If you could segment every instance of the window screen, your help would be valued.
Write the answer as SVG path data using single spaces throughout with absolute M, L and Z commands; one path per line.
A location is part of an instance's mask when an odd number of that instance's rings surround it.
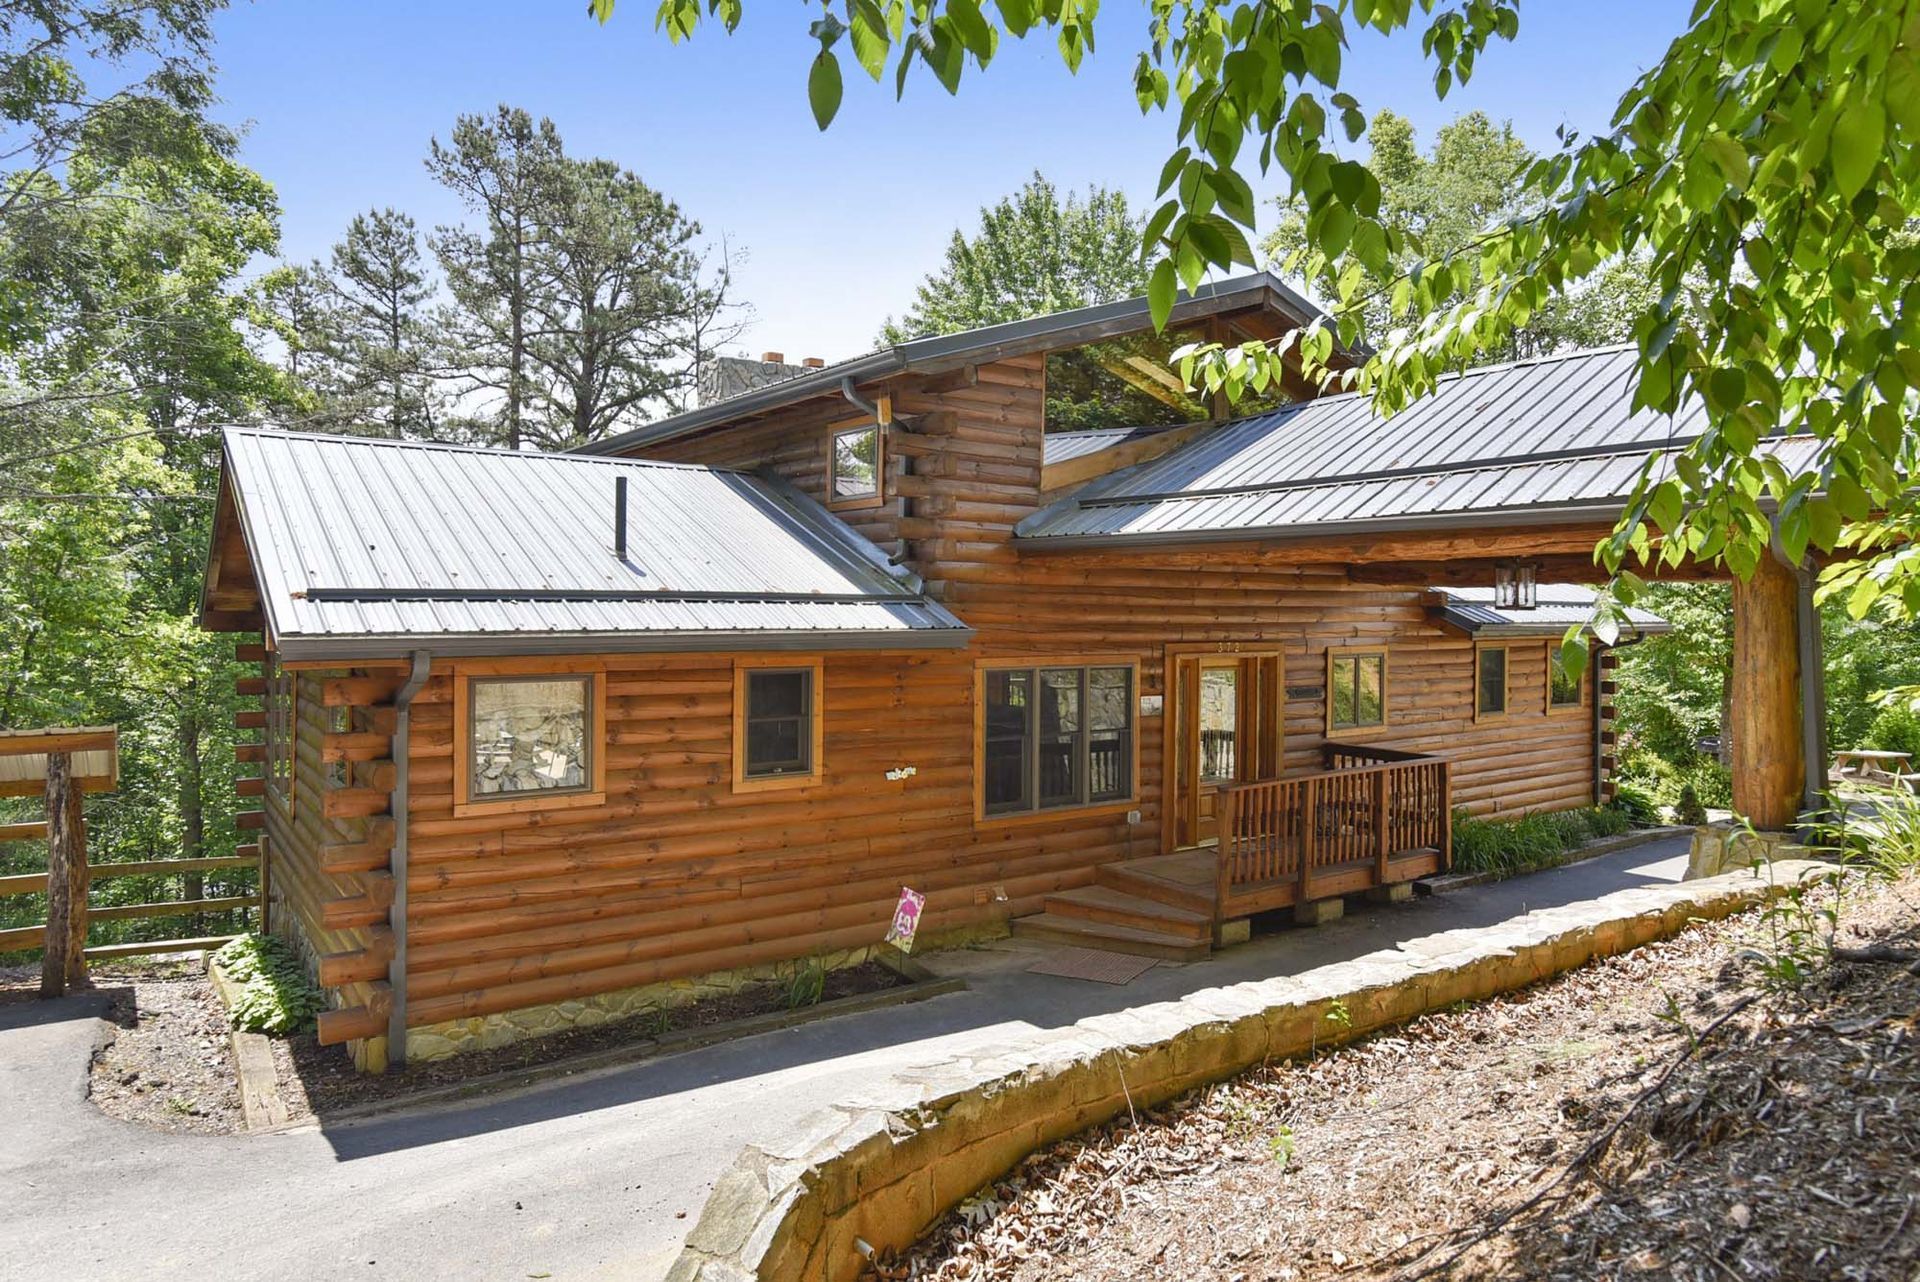
M 751 669 L 746 672 L 745 775 L 749 778 L 765 778 L 812 773 L 813 669 L 794 669 Z

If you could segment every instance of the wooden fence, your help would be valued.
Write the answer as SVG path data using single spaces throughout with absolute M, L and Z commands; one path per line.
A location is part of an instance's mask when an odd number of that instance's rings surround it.
M 0 897 L 46 895 L 46 919 L 39 923 L 0 930 L 0 953 L 37 949 L 42 950 L 42 996 L 58 996 L 68 985 L 84 981 L 87 960 L 168 954 L 217 947 L 234 936 L 225 935 L 126 942 L 87 947 L 85 941 L 90 923 L 193 916 L 253 908 L 263 929 L 268 887 L 263 869 L 254 894 L 91 906 L 88 895 L 93 882 L 119 878 L 198 874 L 222 869 L 261 868 L 259 845 L 244 846 L 229 856 L 88 865 L 83 801 L 86 794 L 111 791 L 118 781 L 118 730 L 107 726 L 0 732 L 0 796 L 42 798 L 45 819 L 0 824 L 0 843 L 42 842 L 47 850 L 47 871 L 0 875 Z

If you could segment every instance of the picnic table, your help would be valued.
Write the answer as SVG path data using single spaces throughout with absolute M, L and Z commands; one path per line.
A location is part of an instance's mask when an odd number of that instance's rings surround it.
M 1890 781 L 1899 780 L 1910 773 L 1910 753 L 1890 750 L 1846 750 L 1835 752 L 1832 773 L 1837 777 L 1878 778 Z M 1856 767 L 1850 774 L 1848 766 Z

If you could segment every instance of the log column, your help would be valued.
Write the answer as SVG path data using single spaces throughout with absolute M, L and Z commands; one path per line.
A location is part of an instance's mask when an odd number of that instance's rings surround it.
M 86 983 L 85 939 L 87 931 L 87 903 L 88 877 L 80 785 L 73 775 L 71 754 L 63 752 L 48 753 L 45 786 L 45 809 L 48 846 L 48 916 L 44 937 L 40 996 L 55 997 Z
M 1762 831 L 1780 831 L 1792 827 L 1800 808 L 1807 779 L 1802 715 L 1797 575 L 1772 556 L 1763 556 L 1751 577 L 1733 581 L 1732 773 L 1734 811 Z

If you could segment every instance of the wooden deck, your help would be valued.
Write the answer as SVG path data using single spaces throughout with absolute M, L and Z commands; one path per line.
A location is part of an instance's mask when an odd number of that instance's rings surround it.
M 1378 748 L 1328 744 L 1326 771 L 1274 780 L 1254 781 L 1222 790 L 1221 842 L 1100 866 L 1093 885 L 1048 895 L 1043 912 L 1013 922 L 1015 935 L 1176 960 L 1195 960 L 1211 951 L 1219 922 L 1400 883 L 1444 871 L 1449 864 L 1451 795 L 1446 761 Z

